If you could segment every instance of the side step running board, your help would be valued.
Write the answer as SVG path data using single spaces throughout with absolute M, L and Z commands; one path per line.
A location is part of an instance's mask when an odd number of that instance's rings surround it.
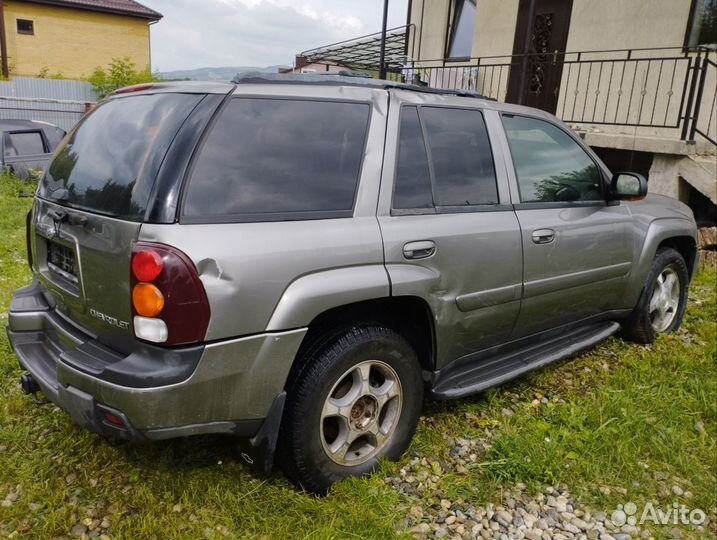
M 430 395 L 435 399 L 456 399 L 480 392 L 503 383 L 527 372 L 566 358 L 582 350 L 590 347 L 609 337 L 621 328 L 618 322 L 603 322 L 588 325 L 568 331 L 549 340 L 542 341 L 535 345 L 528 346 L 473 363 L 468 363 L 441 373 Z

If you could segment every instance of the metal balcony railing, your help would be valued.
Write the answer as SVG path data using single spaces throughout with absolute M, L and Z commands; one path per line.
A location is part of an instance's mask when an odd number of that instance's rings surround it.
M 400 69 L 390 69 L 387 78 L 439 88 L 455 88 L 474 91 L 496 100 L 533 106 L 549 111 L 568 123 L 643 127 L 673 130 L 682 140 L 694 141 L 697 135 L 717 146 L 717 52 L 702 48 L 694 49 L 672 48 L 543 53 L 448 60 L 407 61 Z

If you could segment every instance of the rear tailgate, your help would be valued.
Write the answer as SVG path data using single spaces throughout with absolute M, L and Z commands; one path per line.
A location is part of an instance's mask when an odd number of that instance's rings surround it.
M 130 299 L 130 261 L 132 246 L 137 239 L 159 168 L 181 125 L 204 97 L 200 94 L 161 93 L 132 95 L 107 101 L 87 116 L 60 145 L 40 185 L 34 208 L 30 234 L 36 275 L 48 292 L 49 300 L 67 320 L 119 351 L 129 351 L 134 340 Z
M 48 201 L 37 199 L 35 206 L 32 233 L 36 276 L 47 290 L 50 302 L 60 314 L 103 342 L 120 350 L 127 350 L 133 338 L 129 289 L 129 271 L 131 247 L 138 237 L 141 223 L 120 220 L 66 208 Z

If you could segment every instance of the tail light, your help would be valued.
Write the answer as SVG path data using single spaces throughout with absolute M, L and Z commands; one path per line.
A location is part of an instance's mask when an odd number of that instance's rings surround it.
M 210 309 L 205 290 L 193 263 L 185 254 L 174 248 L 162 244 L 138 243 L 133 250 L 131 265 L 132 308 L 135 335 L 140 339 L 169 346 L 185 345 L 199 342 L 204 339 L 210 319 Z

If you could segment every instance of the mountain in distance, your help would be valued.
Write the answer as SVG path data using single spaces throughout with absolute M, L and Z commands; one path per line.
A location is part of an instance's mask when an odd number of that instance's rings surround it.
M 237 67 L 228 66 L 224 67 L 205 67 L 187 70 L 179 70 L 163 72 L 158 73 L 160 77 L 165 80 L 188 80 L 211 81 L 231 81 L 236 75 L 240 73 L 256 71 L 264 73 L 277 73 L 279 69 L 286 66 L 274 65 L 276 66 L 260 67 L 239 66 Z

